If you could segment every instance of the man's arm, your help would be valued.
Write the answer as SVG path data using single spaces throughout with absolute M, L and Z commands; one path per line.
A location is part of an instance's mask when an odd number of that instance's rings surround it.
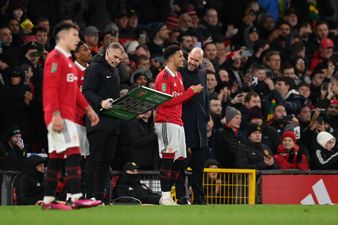
M 82 90 L 83 94 L 86 98 L 92 107 L 98 112 L 101 108 L 101 103 L 103 100 L 97 93 L 97 89 L 99 88 L 100 84 L 100 75 L 96 68 L 94 63 L 94 65 L 90 65 L 86 70 L 84 78 L 83 88 Z

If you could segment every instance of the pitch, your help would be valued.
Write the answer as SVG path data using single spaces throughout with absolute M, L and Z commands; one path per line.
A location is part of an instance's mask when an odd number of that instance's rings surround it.
M 265 224 L 274 225 L 289 225 L 293 224 L 302 225 L 338 225 L 338 205 L 330 206 L 311 206 L 289 205 L 257 205 L 253 206 L 243 205 L 218 205 L 196 206 L 179 206 L 175 207 L 161 206 L 142 206 L 138 205 L 130 206 L 120 206 L 102 206 L 94 208 L 68 211 L 43 210 L 38 206 L 4 206 L 0 207 L 0 225 L 88 225 L 104 225 L 108 224 L 129 225 L 193 225 L 201 224 L 206 225 L 221 225 L 225 224 L 234 225 L 261 225 Z

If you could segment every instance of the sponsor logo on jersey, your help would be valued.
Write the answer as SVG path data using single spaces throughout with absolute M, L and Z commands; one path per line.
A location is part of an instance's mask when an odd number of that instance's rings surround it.
M 73 82 L 77 80 L 77 76 L 72 73 L 68 73 L 67 76 L 66 80 L 68 81 L 66 82 Z
M 55 73 L 57 70 L 57 68 L 58 64 L 56 63 L 52 63 L 51 72 L 51 73 Z
M 167 84 L 166 83 L 162 83 L 161 85 L 161 89 L 164 93 L 167 89 Z

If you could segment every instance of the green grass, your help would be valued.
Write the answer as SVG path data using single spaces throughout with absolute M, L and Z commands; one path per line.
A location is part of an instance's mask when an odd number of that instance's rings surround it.
M 104 206 L 95 208 L 67 211 L 59 211 L 51 210 L 43 211 L 39 206 L 4 206 L 0 207 L 0 225 L 57 225 L 61 224 L 68 225 L 98 225 L 113 224 L 126 225 L 130 224 L 135 225 L 174 225 L 178 224 L 183 225 L 195 225 L 199 224 L 208 225 L 221 225 L 225 224 L 234 225 L 261 225 L 265 224 L 274 225 L 289 225 L 293 224 L 300 225 L 338 225 L 338 205 L 332 206 L 311 206 L 289 205 L 266 205 L 246 206 L 237 205 L 233 206 L 227 205 L 208 205 L 206 206 L 180 206 L 174 207 L 152 206 Z

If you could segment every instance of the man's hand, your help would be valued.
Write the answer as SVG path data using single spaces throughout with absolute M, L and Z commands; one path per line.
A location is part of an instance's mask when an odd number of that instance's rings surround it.
M 113 99 L 112 98 L 108 98 L 108 99 L 102 101 L 101 104 L 102 109 L 108 109 L 112 108 Z
M 24 95 L 24 101 L 26 105 L 30 105 L 29 104 L 31 100 L 32 102 L 33 96 L 32 92 L 28 91 L 26 91 Z
M 87 115 L 89 119 L 91 122 L 91 126 L 96 126 L 99 122 L 100 119 L 99 118 L 95 111 L 90 107 L 91 108 L 87 111 Z
M 266 78 L 268 79 L 265 79 L 264 83 L 268 85 L 268 86 L 271 91 L 274 90 L 275 87 L 273 81 L 272 82 L 271 78 Z
M 203 88 L 204 87 L 200 84 L 196 85 L 192 85 L 191 88 L 192 89 L 194 93 L 198 93 L 202 92 Z
M 267 156 L 269 157 L 264 157 L 264 163 L 269 166 L 272 166 L 274 163 L 274 158 L 271 156 Z
M 52 124 L 52 129 L 57 132 L 61 132 L 64 128 L 64 121 L 62 117 L 61 116 L 60 112 L 55 112 L 54 114 L 53 112 L 52 122 L 51 120 Z

